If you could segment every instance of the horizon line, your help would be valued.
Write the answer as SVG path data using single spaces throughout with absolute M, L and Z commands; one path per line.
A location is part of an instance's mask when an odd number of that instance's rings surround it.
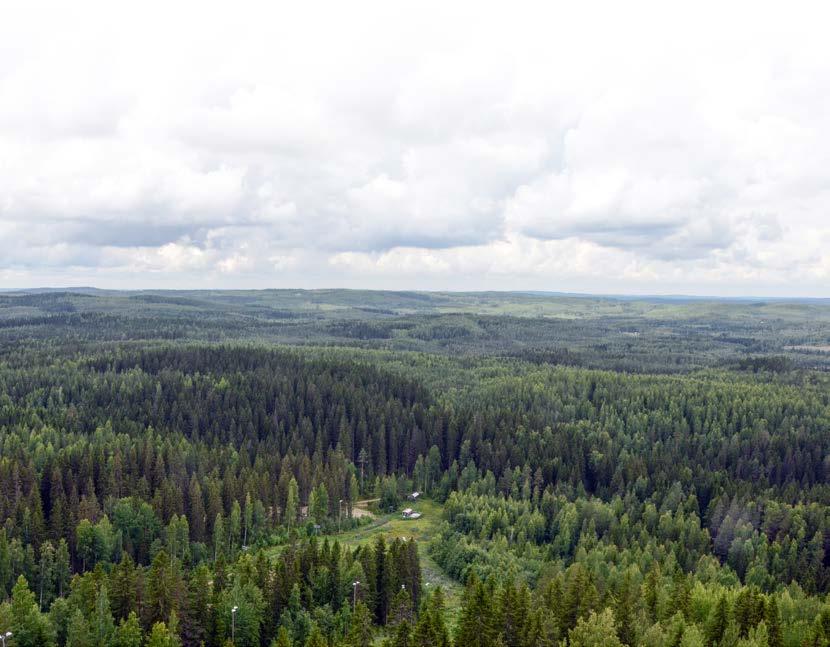
M 0 293 L 62 292 L 79 294 L 92 291 L 118 293 L 167 292 L 335 292 L 366 292 L 404 294 L 408 293 L 417 294 L 478 295 L 490 294 L 535 296 L 542 297 L 620 299 L 630 300 L 639 299 L 737 301 L 830 301 L 830 296 L 780 296 L 751 294 L 726 296 L 722 295 L 683 293 L 674 293 L 576 292 L 549 290 L 530 290 L 526 289 L 502 290 L 461 290 L 365 288 L 331 287 L 307 288 L 295 287 L 249 288 L 243 287 L 231 288 L 102 288 L 91 285 L 77 285 L 73 286 L 0 287 Z

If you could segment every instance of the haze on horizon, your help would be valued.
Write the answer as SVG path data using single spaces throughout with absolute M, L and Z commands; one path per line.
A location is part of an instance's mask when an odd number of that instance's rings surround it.
M 514 5 L 494 11 L 481 3 L 303 3 L 303 7 L 234 3 L 232 12 L 203 4 L 19 3 L 5 8 L 0 36 L 0 288 L 83 285 L 105 288 L 349 288 L 830 297 L 830 47 L 822 5 L 793 3 L 784 14 L 757 3 L 694 3 L 681 9 L 661 3 L 572 3 L 555 6 Z

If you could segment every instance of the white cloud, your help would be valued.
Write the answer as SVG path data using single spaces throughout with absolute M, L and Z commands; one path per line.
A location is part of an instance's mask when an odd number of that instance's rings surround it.
M 830 295 L 830 186 L 825 178 L 830 156 L 830 47 L 823 33 L 826 17 L 820 4 L 768 8 L 759 3 L 699 4 L 681 9 L 654 2 L 500 6 L 465 3 L 395 6 L 388 3 L 212 7 L 203 3 L 147 4 L 126 8 L 103 3 L 17 3 L 5 9 L 0 38 L 0 286 L 91 283 L 114 286 L 359 286 L 370 287 L 809 294 Z

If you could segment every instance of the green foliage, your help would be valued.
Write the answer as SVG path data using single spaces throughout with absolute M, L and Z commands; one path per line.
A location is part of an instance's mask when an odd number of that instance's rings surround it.
M 617 636 L 613 613 L 608 609 L 598 614 L 592 611 L 587 618 L 580 618 L 574 628 L 569 631 L 568 640 L 570 647 L 622 647 L 621 643 Z
M 158 622 L 153 625 L 146 643 L 146 647 L 181 647 L 181 643 L 177 636 L 172 632 L 164 622 Z
M 830 535 L 830 405 L 827 375 L 803 367 L 812 345 L 826 343 L 829 318 L 819 306 L 690 304 L 598 300 L 572 302 L 527 295 L 303 294 L 278 293 L 253 295 L 62 295 L 0 296 L 0 601 L 0 629 L 9 626 L 17 645 L 167 646 L 234 645 L 369 645 L 379 633 L 388 645 L 467 645 L 710 645 L 742 647 L 826 644 L 830 633 L 830 563 L 825 546 Z M 345 550 L 330 537 L 342 525 L 350 528 L 358 499 L 375 511 L 395 510 L 414 489 L 445 511 L 431 536 L 425 578 L 467 582 L 460 609 L 447 609 L 440 588 L 425 596 L 417 546 L 378 520 L 372 527 L 373 543 Z M 258 346 L 262 340 L 338 341 L 381 351 L 324 347 L 293 349 Z
M 232 587 L 222 592 L 217 602 L 215 613 L 217 632 L 217 636 L 223 639 L 230 638 L 233 634 L 235 646 L 243 647 L 254 647 L 260 644 L 260 629 L 265 609 L 265 601 L 261 590 L 253 582 L 243 582 L 238 578 Z
M 369 609 L 362 601 L 358 601 L 355 607 L 348 633 L 346 639 L 347 644 L 351 647 L 369 647 L 373 642 L 372 615 Z
M 55 631 L 47 616 L 40 612 L 34 594 L 30 591 L 25 578 L 21 575 L 17 580 L 12 590 L 9 613 L 9 627 L 13 634 L 16 647 L 48 647 L 55 644 Z
M 137 616 L 135 612 L 131 612 L 127 619 L 122 619 L 115 631 L 113 641 L 114 647 L 141 647 L 143 635 Z

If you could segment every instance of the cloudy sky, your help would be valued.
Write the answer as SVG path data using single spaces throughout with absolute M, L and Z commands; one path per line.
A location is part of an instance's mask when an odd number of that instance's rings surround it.
M 613 3 L 521 4 L 399 2 L 318 3 L 129 3 L 6 3 L 0 23 L 0 287 L 91 285 L 102 287 L 350 287 L 413 289 L 520 289 L 600 292 L 830 296 L 830 43 L 820 5 L 776 4 L 781 13 L 754 3 Z

